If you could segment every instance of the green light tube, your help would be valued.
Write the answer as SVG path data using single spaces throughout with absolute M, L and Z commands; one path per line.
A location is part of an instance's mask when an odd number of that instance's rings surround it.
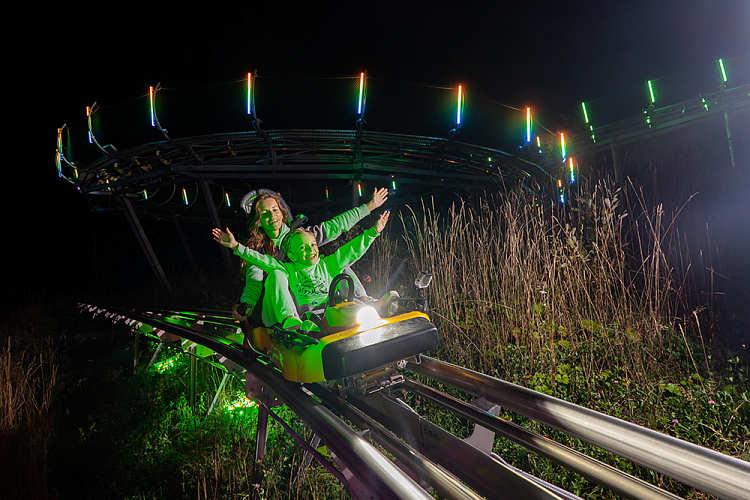
M 648 80 L 648 87 L 650 95 L 651 102 L 652 104 L 655 103 L 655 99 L 654 92 L 651 80 Z
M 582 107 L 585 121 L 586 124 L 589 124 L 589 120 L 586 107 L 585 102 L 583 102 L 581 103 Z
M 718 61 L 722 77 L 723 82 L 727 82 L 727 77 L 724 65 L 723 60 L 722 58 L 719 58 Z

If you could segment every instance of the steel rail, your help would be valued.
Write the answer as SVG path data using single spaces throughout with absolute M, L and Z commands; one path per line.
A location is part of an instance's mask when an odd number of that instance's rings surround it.
M 626 498 L 641 499 L 675 499 L 680 498 L 673 494 L 577 451 L 483 410 L 474 405 L 464 402 L 407 377 L 404 388 L 430 400 L 458 415 L 484 427 L 536 453 L 549 459 Z
M 270 370 L 257 359 L 244 357 L 241 350 L 195 332 L 187 328 L 164 321 L 156 317 L 125 309 L 106 306 L 93 306 L 119 317 L 141 322 L 200 344 L 242 366 L 273 392 L 315 432 L 347 467 L 379 498 L 411 500 L 419 499 L 432 500 L 431 496 L 404 472 L 395 465 L 327 408 L 306 395 L 298 385 L 286 381 L 274 370 Z
M 418 414 L 401 400 L 378 391 L 366 397 L 349 393 L 346 401 L 354 406 L 414 448 L 428 459 L 440 465 L 479 493 L 493 499 L 562 499 L 563 495 L 552 486 L 523 472 L 449 432 Z M 571 493 L 565 492 L 566 497 Z
M 378 422 L 365 413 L 354 407 L 329 390 L 318 383 L 306 386 L 309 391 L 320 399 L 342 417 L 352 422 L 359 428 L 368 430 L 376 441 L 400 461 L 407 465 L 408 469 L 418 477 L 424 480 L 444 497 L 451 500 L 479 500 L 481 497 L 467 487 L 456 478 L 425 457 L 412 447 L 389 431 Z
M 727 499 L 750 498 L 750 463 L 720 453 L 565 401 L 536 391 L 423 355 L 419 364 L 411 362 L 405 367 L 412 372 L 442 383 L 477 397 L 484 397 L 490 402 L 532 419 L 606 450 L 717 497 Z

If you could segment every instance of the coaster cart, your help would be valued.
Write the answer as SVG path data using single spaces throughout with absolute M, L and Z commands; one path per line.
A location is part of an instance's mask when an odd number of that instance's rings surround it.
M 246 341 L 252 349 L 267 356 L 287 380 L 302 383 L 331 382 L 336 381 L 363 394 L 368 394 L 397 383 L 403 379 L 398 370 L 409 359 L 418 360 L 421 353 L 439 346 L 439 336 L 437 330 L 428 317 L 424 289 L 429 285 L 432 275 L 421 272 L 415 283 L 419 291 L 419 298 L 402 298 L 395 292 L 386 292 L 379 300 L 369 303 L 353 299 L 354 287 L 352 278 L 346 274 L 339 274 L 331 284 L 325 309 L 312 314 L 310 319 L 319 326 L 320 332 L 294 331 L 248 325 Z M 348 297 L 343 297 L 336 291 L 344 280 L 348 286 Z

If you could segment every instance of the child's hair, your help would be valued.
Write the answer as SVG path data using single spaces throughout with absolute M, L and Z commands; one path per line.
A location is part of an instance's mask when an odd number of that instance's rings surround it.
M 303 234 L 310 234 L 314 239 L 314 234 L 310 231 L 306 229 L 302 228 L 298 228 L 289 232 L 283 239 L 281 243 L 281 247 L 284 253 L 284 254 L 288 256 L 290 246 L 292 242 L 298 235 Z

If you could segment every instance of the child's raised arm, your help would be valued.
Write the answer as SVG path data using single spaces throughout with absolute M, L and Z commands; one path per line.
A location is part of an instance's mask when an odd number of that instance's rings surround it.
M 238 243 L 234 236 L 228 228 L 224 231 L 218 228 L 212 229 L 213 239 L 218 243 L 228 248 L 232 249 L 238 245 Z
M 213 239 L 218 243 L 230 249 L 241 258 L 256 266 L 264 271 L 278 270 L 285 270 L 284 265 L 272 257 L 258 252 L 240 245 L 236 240 L 234 236 L 228 228 L 224 231 L 218 228 L 212 229 Z
M 378 233 L 382 233 L 382 232 L 386 225 L 389 219 L 390 211 L 391 210 L 385 210 L 379 217 L 374 226 L 376 230 Z

